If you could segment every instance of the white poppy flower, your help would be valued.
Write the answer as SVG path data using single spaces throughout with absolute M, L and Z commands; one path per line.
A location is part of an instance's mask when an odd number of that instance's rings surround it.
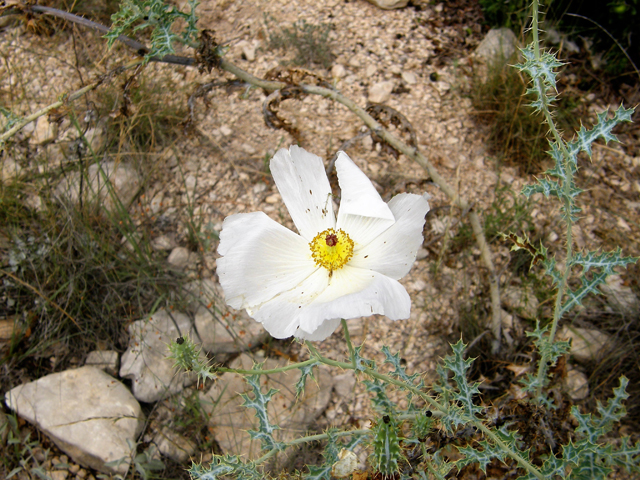
M 218 250 L 217 271 L 228 305 L 236 309 L 244 309 L 275 338 L 296 337 L 309 340 L 323 340 L 333 333 L 341 320 L 381 313 L 392 320 L 409 318 L 411 302 L 408 294 L 398 280 L 409 272 L 423 239 L 422 234 L 425 214 L 429 211 L 428 195 L 398 194 L 387 204 L 381 198 L 367 177 L 344 152 L 339 152 L 335 165 L 341 190 L 341 201 L 336 221 L 333 210 L 331 188 L 325 172 L 322 159 L 295 145 L 288 150 L 282 149 L 271 159 L 270 168 L 276 185 L 299 233 L 295 233 L 274 221 L 262 212 L 234 214 L 226 218 L 222 228 Z

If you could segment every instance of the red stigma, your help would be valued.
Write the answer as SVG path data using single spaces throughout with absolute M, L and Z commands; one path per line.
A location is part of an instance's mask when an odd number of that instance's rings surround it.
M 336 235 L 334 234 L 328 234 L 325 239 L 327 247 L 328 246 L 333 247 L 338 244 L 338 239 Z

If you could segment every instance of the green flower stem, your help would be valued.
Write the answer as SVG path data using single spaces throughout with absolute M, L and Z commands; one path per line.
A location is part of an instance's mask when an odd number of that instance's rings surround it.
M 281 367 L 273 369 L 261 370 L 254 370 L 236 369 L 221 367 L 216 368 L 216 372 L 225 373 L 235 373 L 243 375 L 266 375 L 278 373 L 296 369 L 317 363 L 317 359 L 313 358 L 306 361 L 291 364 Z
M 557 129 L 550 111 L 543 80 L 539 78 L 535 80 L 542 106 L 542 111 L 549 129 L 562 153 L 565 170 L 571 181 L 566 181 L 562 184 L 566 226 L 566 255 L 564 269 L 555 300 L 554 313 L 551 328 L 549 332 L 549 343 L 554 341 L 560 317 L 562 303 L 571 269 L 573 255 L 572 240 L 572 227 L 571 210 L 572 202 L 570 193 L 573 176 L 569 163 L 570 156 L 565 143 Z M 539 33 L 539 0 L 533 0 L 532 9 L 532 28 L 535 60 L 540 61 L 541 57 L 538 31 Z M 538 388 L 536 398 L 541 398 L 542 391 L 548 370 L 549 353 L 543 355 L 538 364 L 537 377 Z
M 355 369 L 356 367 L 356 362 L 354 349 L 351 341 L 347 323 L 345 319 L 341 319 L 341 321 L 346 341 L 350 355 L 351 360 L 352 364 L 352 368 Z

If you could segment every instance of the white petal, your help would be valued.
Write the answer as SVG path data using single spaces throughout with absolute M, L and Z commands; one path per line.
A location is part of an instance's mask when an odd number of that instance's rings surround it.
M 277 187 L 300 235 L 309 241 L 313 239 L 317 233 L 335 226 L 335 219 L 332 204 L 331 189 L 321 158 L 308 152 L 298 146 L 291 146 L 289 150 L 281 149 L 275 154 L 270 163 L 270 169 Z
M 224 220 L 218 252 L 222 257 L 217 260 L 217 272 L 228 304 L 237 309 L 254 307 L 292 289 L 301 283 L 318 269 L 312 258 L 308 244 L 304 239 L 271 219 L 262 212 L 231 215 Z
M 341 191 L 341 198 L 337 226 L 347 232 L 357 244 L 366 245 L 394 222 L 394 217 L 390 209 L 380 196 L 368 178 L 342 150 L 338 155 L 336 163 L 336 168 Z
M 296 338 L 313 341 L 321 341 L 329 337 L 333 333 L 340 324 L 341 320 L 340 318 L 325 320 L 313 333 L 309 333 L 299 328 L 295 334 Z
M 261 322 L 270 335 L 276 338 L 288 338 L 295 334 L 300 324 L 302 311 L 327 289 L 329 282 L 328 270 L 320 267 L 297 286 L 256 307 L 250 314 L 255 320 Z M 324 317 L 317 323 L 319 324 L 325 319 Z
M 330 280 L 326 270 L 320 269 L 293 290 L 278 296 L 262 305 L 253 313 L 253 317 L 262 323 L 272 336 L 279 338 L 285 338 L 292 335 L 319 340 L 326 338 L 336 328 L 325 324 L 341 318 L 353 318 L 375 314 L 385 315 L 393 320 L 408 318 L 411 304 L 410 299 L 404 287 L 395 280 L 375 272 L 346 267 L 334 272 Z
M 395 279 L 400 279 L 408 273 L 415 260 L 417 252 L 423 242 L 422 234 L 426 214 L 429 210 L 428 195 L 399 194 L 389 202 L 389 206 L 396 219 L 395 223 L 366 246 L 355 251 L 353 258 L 348 262 L 351 267 L 373 270 Z

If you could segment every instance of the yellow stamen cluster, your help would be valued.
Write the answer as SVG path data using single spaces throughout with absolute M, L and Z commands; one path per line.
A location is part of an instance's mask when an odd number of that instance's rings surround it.
M 317 234 L 309 244 L 313 258 L 317 265 L 323 267 L 332 272 L 341 268 L 353 257 L 354 242 L 342 229 L 336 230 L 330 228 Z

